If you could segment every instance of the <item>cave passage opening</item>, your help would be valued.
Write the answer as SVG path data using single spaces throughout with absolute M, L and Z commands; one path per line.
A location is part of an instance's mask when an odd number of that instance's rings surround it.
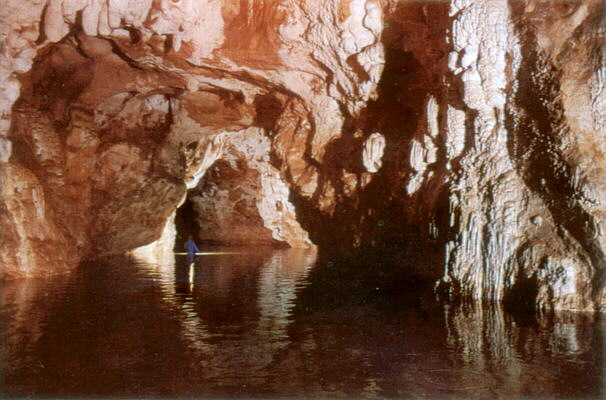
M 436 199 L 431 188 L 411 200 L 401 195 L 405 190 L 399 173 L 407 169 L 408 145 L 400 139 L 416 135 L 423 112 L 428 80 L 423 71 L 421 58 L 412 51 L 393 46 L 387 50 L 386 67 L 379 85 L 379 98 L 369 103 L 362 116 L 348 119 L 344 139 L 335 142 L 328 150 L 329 164 L 322 173 L 343 199 L 347 189 L 341 181 L 361 169 L 347 152 L 360 143 L 354 132 L 381 132 L 387 136 L 389 144 L 382 168 L 365 190 L 352 197 L 355 201 L 338 203 L 336 213 L 329 219 L 312 203 L 303 208 L 273 160 L 272 138 L 269 134 L 286 105 L 270 95 L 258 95 L 254 112 L 231 98 L 227 101 L 214 93 L 202 90 L 190 93 L 171 75 L 134 68 L 110 41 L 86 36 L 80 32 L 41 51 L 30 73 L 23 77 L 24 90 L 15 114 L 21 118 L 15 132 L 18 154 L 36 154 L 34 143 L 43 142 L 49 148 L 57 148 L 57 155 L 25 159 L 22 164 L 37 172 L 42 185 L 49 184 L 48 207 L 61 210 L 67 199 L 80 207 L 80 215 L 92 210 L 89 220 L 72 223 L 68 238 L 81 236 L 86 230 L 90 242 L 81 246 L 92 254 L 119 254 L 157 240 L 165 221 L 175 213 L 173 250 L 181 252 L 189 234 L 201 245 L 304 248 L 318 245 L 330 256 L 337 256 L 335 248 L 341 246 L 347 254 L 354 243 L 362 254 L 377 253 L 376 260 L 364 258 L 361 268 L 374 261 L 380 267 L 387 258 L 394 265 L 414 265 L 410 253 L 425 255 L 410 242 L 419 242 L 428 237 L 417 228 L 428 224 L 423 212 L 437 207 L 425 198 Z M 221 129 L 229 133 L 222 152 L 208 169 L 197 187 L 185 193 L 182 183 L 194 165 L 204 159 Z M 440 270 L 422 268 L 419 272 L 433 282 Z M 117 69 L 122 73 L 108 84 L 105 73 Z M 218 109 L 212 118 L 201 112 L 210 104 Z M 54 212 L 57 221 L 70 220 L 71 216 Z M 51 172 L 64 166 L 66 171 L 61 177 Z M 45 129 L 29 129 L 33 123 Z M 127 226 L 120 221 L 138 221 Z M 184 157 L 188 158 L 183 166 L 178 162 Z M 150 199 L 145 205 L 139 198 Z M 96 227 L 88 233 L 87 226 Z M 418 207 L 417 213 L 408 209 Z M 394 35 L 402 33 L 394 28 Z M 228 116 L 218 118 L 221 112 Z
M 176 233 L 174 247 L 174 252 L 179 252 L 183 251 L 183 247 L 189 236 L 192 236 L 197 243 L 198 241 L 198 235 L 201 230 L 201 227 L 198 218 L 198 214 L 195 209 L 192 201 L 188 193 L 182 205 L 177 208 L 175 214 L 175 227 Z

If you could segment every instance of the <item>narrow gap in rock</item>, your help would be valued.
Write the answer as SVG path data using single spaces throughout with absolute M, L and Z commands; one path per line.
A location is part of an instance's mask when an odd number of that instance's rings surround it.
M 520 312 L 533 313 L 539 289 L 539 285 L 537 275 L 535 274 L 530 276 L 520 276 L 510 290 L 504 297 L 503 302 L 505 309 L 511 312 L 522 313 Z
M 175 225 L 177 233 L 175 240 L 175 245 L 174 249 L 177 253 L 183 251 L 183 245 L 190 235 L 196 240 L 201 228 L 198 220 L 198 216 L 194 208 L 193 203 L 188 195 L 183 204 L 177 209 L 175 219 Z

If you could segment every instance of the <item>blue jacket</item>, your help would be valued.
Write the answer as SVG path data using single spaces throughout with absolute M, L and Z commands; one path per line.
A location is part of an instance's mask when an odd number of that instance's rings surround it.
M 185 244 L 184 246 L 188 253 L 189 254 L 195 254 L 195 253 L 200 251 L 196 244 L 193 240 L 188 240 Z

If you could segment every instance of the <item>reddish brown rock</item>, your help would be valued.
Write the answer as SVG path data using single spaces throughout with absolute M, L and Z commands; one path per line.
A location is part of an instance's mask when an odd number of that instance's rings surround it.
M 273 246 L 278 245 L 286 245 L 297 248 L 307 248 L 312 246 L 307 233 L 301 227 L 296 217 L 296 212 L 289 199 L 289 188 L 282 180 L 278 170 L 270 164 L 270 141 L 259 128 L 252 128 L 245 131 L 228 135 L 224 153 L 208 172 L 198 187 L 187 196 L 193 203 L 201 228 L 198 238 L 204 241 L 224 244 Z
M 13 3 L 2 16 L 2 26 L 11 42 L 2 71 L 15 84 L 4 105 L 6 114 L 15 101 L 8 141 L 3 130 L 3 161 L 11 160 L 4 172 L 22 168 L 43 188 L 46 211 L 44 220 L 49 227 L 55 226 L 66 245 L 57 245 L 57 254 L 69 253 L 72 259 L 121 253 L 158 239 L 169 217 L 184 198 L 186 189 L 195 187 L 206 170 L 222 155 L 226 141 L 234 152 L 226 157 L 247 156 L 229 136 L 251 126 L 259 126 L 262 143 L 263 162 L 249 168 L 258 173 L 256 207 L 268 240 L 299 246 L 310 246 L 306 232 L 298 225 L 285 182 L 312 169 L 307 158 L 320 159 L 331 136 L 339 135 L 343 118 L 338 108 L 343 94 L 348 108 L 354 113 L 372 93 L 382 65 L 380 42 L 381 10 L 377 2 L 354 2 L 355 12 L 338 17 L 346 25 L 335 25 L 338 5 L 313 2 L 281 5 L 273 2 L 217 2 L 169 1 L 129 3 L 97 1 L 43 2 L 21 14 Z M 312 140 L 310 149 L 287 149 L 294 163 L 270 165 L 271 138 L 282 115 L 310 128 L 296 142 L 302 144 Z M 11 270 L 39 269 L 37 265 L 28 265 L 11 245 L 16 239 L 15 227 L 3 242 L 3 254 L 14 264 L 3 266 L 3 274 L 12 274 Z M 14 181 L 7 180 L 3 202 L 8 203 Z M 29 209 L 25 206 L 22 224 L 27 223 Z M 294 113 L 283 112 L 292 103 Z M 23 34 L 30 25 L 34 34 Z M 256 232 L 249 226 L 248 239 Z
M 1 275 L 14 276 L 67 269 L 83 258 L 127 252 L 145 244 L 149 254 L 161 254 L 160 245 L 174 240 L 173 213 L 189 194 L 201 217 L 202 239 L 219 242 L 303 246 L 313 243 L 333 252 L 351 253 L 352 249 L 406 253 L 401 265 L 451 296 L 509 302 L 516 300 L 546 308 L 589 310 L 606 308 L 604 232 L 606 228 L 603 135 L 606 125 L 604 4 L 597 0 L 575 2 L 470 0 L 436 2 L 360 0 L 283 2 L 246 0 L 32 1 L 27 5 L 9 0 L 0 9 L 0 76 L 4 83 L 0 99 Z

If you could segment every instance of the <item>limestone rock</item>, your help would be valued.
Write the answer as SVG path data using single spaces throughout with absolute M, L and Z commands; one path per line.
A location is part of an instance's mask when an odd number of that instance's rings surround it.
M 11 105 L 21 96 L 12 117 L 15 122 L 7 140 L 2 133 L 2 160 L 11 164 L 1 167 L 10 172 L 13 165 L 35 174 L 44 190 L 47 225 L 58 226 L 74 259 L 120 253 L 156 240 L 189 186 L 193 187 L 221 154 L 227 135 L 250 126 L 261 126 L 268 138 L 286 104 L 297 103 L 294 121 L 316 127 L 316 133 L 300 139 L 315 141 L 311 149 L 289 153 L 299 158 L 281 169 L 269 166 L 269 139 L 265 138 L 261 186 L 263 190 L 257 206 L 273 239 L 299 246 L 310 246 L 309 240 L 294 218 L 294 209 L 287 199 L 289 190 L 280 175 L 298 176 L 310 168 L 305 158 L 321 159 L 325 144 L 339 133 L 343 118 L 338 110 L 341 101 L 354 113 L 371 97 L 381 71 L 382 57 L 380 41 L 381 9 L 375 1 L 355 1 L 342 14 L 338 3 L 288 3 L 281 6 L 274 2 L 162 1 L 54 1 L 34 3 L 22 13 L 17 2 L 8 1 L 1 18 L 5 41 L 12 44 L 2 70 L 7 82 L 3 132 L 8 130 Z M 24 258 L 14 257 L 11 265 L 3 266 L 3 273 L 29 268 L 38 269 Z M 332 82 L 327 89 L 322 86 L 323 81 Z M 272 117 L 264 111 L 276 109 Z M 16 252 L 7 248 L 7 257 Z M 24 88 L 17 83 L 17 72 Z
M 325 1 L 179 0 L 57 0 L 21 2 L 5 0 L 0 10 L 0 175 L 2 179 L 0 202 L 0 276 L 20 276 L 67 269 L 86 258 L 127 252 L 174 236 L 172 217 L 189 192 L 207 229 L 200 238 L 222 242 L 282 244 L 298 247 L 314 244 L 331 251 L 398 249 L 422 261 L 393 266 L 412 269 L 422 280 L 435 281 L 440 292 L 459 297 L 507 302 L 518 300 L 544 308 L 590 310 L 606 308 L 605 179 L 606 75 L 605 4 L 598 0 L 572 2 L 477 0 L 434 2 L 359 0 Z M 161 254 L 153 245 L 148 252 Z
M 385 138 L 379 133 L 374 132 L 365 142 L 364 145 L 364 149 L 362 155 L 363 159 L 363 163 L 367 171 L 371 173 L 375 173 L 378 172 L 382 165 L 382 158 L 384 153 L 385 145 Z
M 456 14 L 454 36 L 453 72 L 460 75 L 463 82 L 465 104 L 477 112 L 473 127 L 474 146 L 461 158 L 461 178 L 453 187 L 451 203 L 456 215 L 457 238 L 447 247 L 448 267 L 445 281 L 453 281 L 468 296 L 498 300 L 529 295 L 516 289 L 526 286 L 528 292 L 537 291 L 536 302 L 540 307 L 589 310 L 601 307 L 600 293 L 603 289 L 604 245 L 600 238 L 603 230 L 604 190 L 595 167 L 603 163 L 604 156 L 595 141 L 600 137 L 600 130 L 584 121 L 594 120 L 590 93 L 596 72 L 603 68 L 603 56 L 590 50 L 603 41 L 604 4 L 593 1 L 578 2 L 570 6 L 533 2 L 511 4 L 487 2 L 453 2 L 451 14 Z M 480 15 L 491 23 L 477 23 Z M 455 138 L 456 123 L 450 128 Z M 591 150 L 591 156 L 582 156 Z
M 3 277 L 12 277 L 37 276 L 55 274 L 62 272 L 66 265 L 70 265 L 78 260 L 78 255 L 59 227 L 51 223 L 47 210 L 44 189 L 35 175 L 27 169 L 14 165 L 9 164 L 0 169 L 0 187 L 3 201 L 0 210 L 2 225 L 2 230 L 0 238 L 0 263 Z
M 270 164 L 270 141 L 259 128 L 251 128 L 245 131 L 229 135 L 220 159 L 196 189 L 189 196 L 194 205 L 201 228 L 198 239 L 222 244 L 267 245 L 286 245 L 297 248 L 307 248 L 312 246 L 307 233 L 301 227 L 296 217 L 296 212 L 289 199 L 289 189 L 280 176 L 279 171 Z

